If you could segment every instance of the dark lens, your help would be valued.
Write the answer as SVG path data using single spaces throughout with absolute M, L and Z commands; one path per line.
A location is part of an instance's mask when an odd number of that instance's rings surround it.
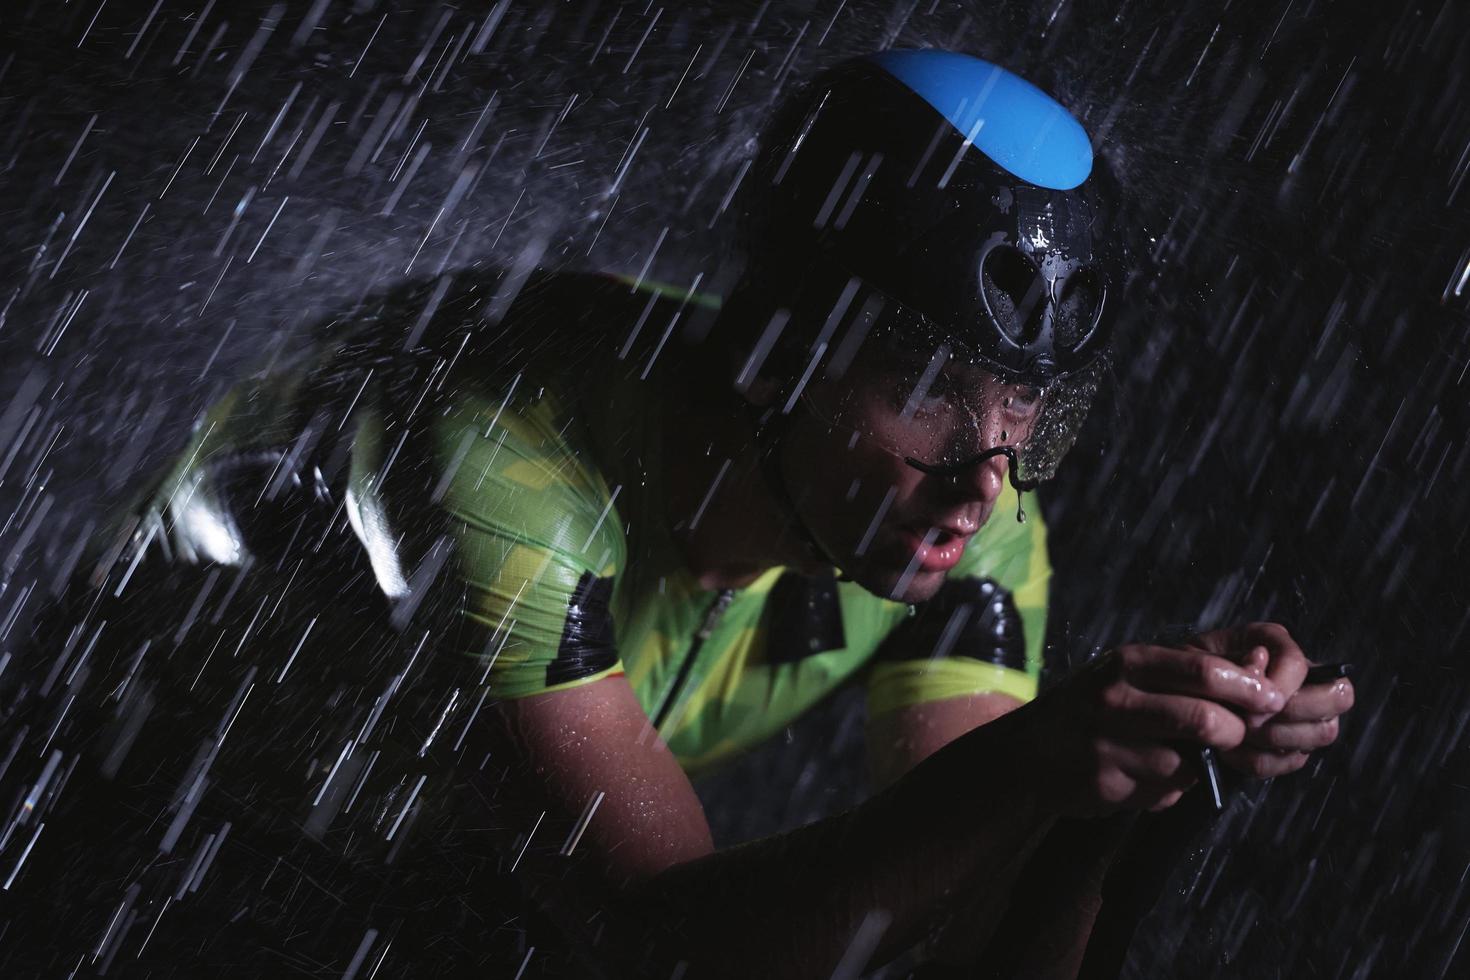
M 1042 281 L 1037 269 L 1018 249 L 1010 246 L 997 246 L 987 254 L 982 265 L 982 284 L 987 305 L 997 325 L 1008 338 L 1018 342 L 1038 303 L 1043 298 Z
M 1102 280 L 1095 270 L 1083 268 L 1072 275 L 1066 281 L 1055 321 L 1056 345 L 1063 350 L 1075 349 L 1088 335 L 1097 321 L 1104 298 L 1104 292 Z

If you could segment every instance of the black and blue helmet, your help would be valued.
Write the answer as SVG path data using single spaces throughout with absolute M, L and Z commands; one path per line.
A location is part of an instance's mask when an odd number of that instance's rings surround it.
M 1110 270 L 1094 246 L 1103 209 L 1096 197 L 1093 148 L 1081 124 L 1051 96 L 1004 68 L 965 54 L 935 50 L 889 50 L 843 62 L 821 74 L 777 111 L 763 134 L 759 154 L 744 182 L 744 236 L 750 259 L 746 278 L 799 314 L 832 327 L 829 310 L 851 282 L 883 305 L 883 317 L 906 332 L 946 338 L 957 352 L 1011 380 L 1043 386 L 1092 366 L 1107 344 Z M 849 296 L 848 306 L 859 308 L 865 295 Z

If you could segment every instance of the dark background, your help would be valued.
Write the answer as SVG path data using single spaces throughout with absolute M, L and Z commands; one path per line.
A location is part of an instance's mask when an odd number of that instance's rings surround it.
M 1467 806 L 1465 538 L 1470 519 L 1465 380 L 1470 361 L 1470 195 L 1469 16 L 1453 4 L 1155 3 L 750 2 L 709 5 L 589 2 L 387 3 L 370 0 L 11 0 L 0 18 L 0 644 L 14 644 L 135 477 L 181 447 L 189 420 L 233 379 L 291 355 L 306 330 L 373 291 L 448 268 L 536 263 L 609 269 L 717 289 L 732 276 L 724 202 L 762 118 L 784 87 L 839 58 L 885 46 L 951 46 L 1006 65 L 1053 92 L 1081 118 L 1124 184 L 1134 269 L 1110 384 L 1045 503 L 1057 572 L 1048 655 L 1055 665 L 1170 624 L 1275 619 L 1288 624 L 1311 656 L 1357 663 L 1359 700 L 1338 744 L 1299 775 L 1243 792 L 1189 853 L 1136 937 L 1127 976 L 1442 977 L 1469 973 L 1470 810 Z M 860 700 L 843 696 L 787 736 L 702 786 L 718 836 L 730 841 L 808 820 L 862 796 Z

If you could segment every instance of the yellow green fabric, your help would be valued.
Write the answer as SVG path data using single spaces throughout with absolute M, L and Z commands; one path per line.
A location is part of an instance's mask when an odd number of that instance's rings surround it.
M 438 465 L 455 468 L 442 504 L 454 519 L 468 598 L 465 615 L 490 635 L 463 654 L 487 658 L 490 695 L 511 700 L 577 686 L 622 672 L 651 718 L 666 708 L 661 734 L 686 769 L 699 770 L 777 733 L 837 687 L 867 671 L 869 710 L 876 714 L 960 694 L 997 691 L 1025 701 L 1036 696 L 1050 572 L 1044 526 L 1034 494 L 1025 496 L 1026 523 L 1016 521 L 1016 497 L 1007 492 L 951 576 L 987 577 L 1009 589 L 1024 624 L 1025 669 L 974 660 L 959 649 L 936 661 L 928 657 L 870 664 L 881 641 L 911 614 L 909 606 L 875 597 L 852 582 L 837 585 L 844 645 L 777 664 L 768 657 L 771 626 L 767 598 L 786 569 L 772 568 L 746 588 L 736 590 L 676 691 L 671 690 L 716 593 L 699 587 L 681 564 L 667 526 L 659 484 L 658 389 L 625 371 L 611 370 L 571 379 L 517 377 L 498 388 L 461 389 L 455 405 L 433 428 Z M 568 608 L 584 576 L 613 579 L 611 608 L 616 652 L 600 665 L 571 680 L 548 680 L 558 661 Z

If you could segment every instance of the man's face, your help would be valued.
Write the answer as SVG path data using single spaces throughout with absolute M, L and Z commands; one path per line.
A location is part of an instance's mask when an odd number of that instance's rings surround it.
M 986 371 L 929 357 L 907 365 L 890 353 L 858 360 L 840 381 L 819 380 L 808 387 L 794 410 L 797 416 L 782 444 L 781 466 L 798 513 L 812 533 L 849 576 L 877 595 L 913 603 L 930 599 L 962 556 L 973 535 L 986 523 L 1006 486 L 1007 458 L 994 455 L 954 478 L 929 475 L 904 463 L 906 454 L 928 463 L 967 458 L 999 445 L 1023 445 L 1040 411 L 1042 394 L 1035 389 L 1005 384 Z

